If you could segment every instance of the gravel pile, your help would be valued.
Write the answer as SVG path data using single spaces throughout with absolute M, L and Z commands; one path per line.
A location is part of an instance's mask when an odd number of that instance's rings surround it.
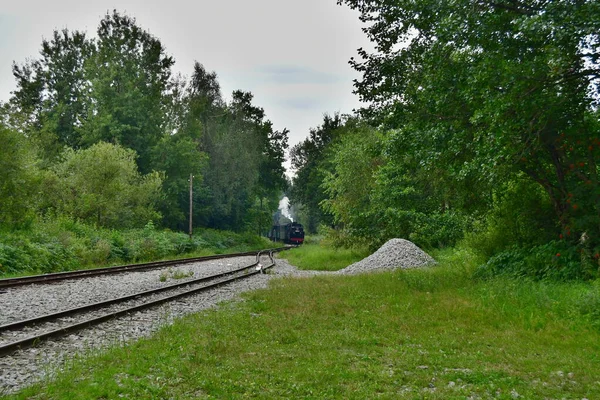
M 391 239 L 370 256 L 339 271 L 340 274 L 354 274 L 365 273 L 377 270 L 388 269 L 395 269 L 399 268 L 403 269 L 420 267 L 437 263 L 434 259 L 410 241 L 403 239 Z

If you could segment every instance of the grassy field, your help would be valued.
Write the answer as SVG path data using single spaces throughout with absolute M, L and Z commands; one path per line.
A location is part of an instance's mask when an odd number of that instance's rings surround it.
M 188 399 L 203 398 L 226 399 L 323 399 L 476 399 L 584 399 L 600 399 L 600 314 L 600 285 L 520 282 L 506 280 L 474 281 L 470 276 L 476 261 L 468 253 L 446 252 L 435 254 L 441 264 L 431 269 L 393 272 L 359 276 L 319 276 L 308 279 L 276 279 L 269 289 L 246 294 L 243 302 L 229 303 L 220 308 L 185 318 L 149 339 L 70 363 L 57 379 L 28 389 L 10 398 L 63 399 Z

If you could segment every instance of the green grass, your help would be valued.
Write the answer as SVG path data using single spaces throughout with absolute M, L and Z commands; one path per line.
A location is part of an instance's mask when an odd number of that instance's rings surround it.
M 349 265 L 360 260 L 369 255 L 369 252 L 365 249 L 349 249 L 339 248 L 335 249 L 324 246 L 318 243 L 308 243 L 280 254 L 277 257 L 285 258 L 292 264 L 304 270 L 335 271 L 344 268 Z
M 185 271 L 186 272 L 179 270 L 174 271 L 171 267 L 167 271 L 163 271 L 159 276 L 159 281 L 161 282 L 165 282 L 170 279 L 175 280 L 184 279 L 193 276 L 194 274 L 191 270 Z
M 267 399 L 464 399 L 468 398 L 527 399 L 600 399 L 600 331 L 593 314 L 584 311 L 600 307 L 600 285 L 516 281 L 503 278 L 490 281 L 473 281 L 470 273 L 478 262 L 468 252 L 442 252 L 435 255 L 441 265 L 427 269 L 402 271 L 359 276 L 318 276 L 308 279 L 291 278 L 274 280 L 268 289 L 246 294 L 244 302 L 233 303 L 183 319 L 149 339 L 70 363 L 55 381 L 38 385 L 8 398 L 65 399 L 156 399 L 160 398 Z

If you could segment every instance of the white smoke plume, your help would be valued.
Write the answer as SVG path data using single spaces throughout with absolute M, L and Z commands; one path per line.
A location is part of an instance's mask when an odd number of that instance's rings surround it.
M 279 210 L 281 210 L 281 214 L 292 221 L 293 222 L 294 220 L 290 212 L 289 203 L 289 199 L 286 195 L 280 200 L 279 205 Z

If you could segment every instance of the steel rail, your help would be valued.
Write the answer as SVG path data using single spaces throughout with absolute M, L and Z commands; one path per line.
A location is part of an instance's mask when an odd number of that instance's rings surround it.
M 157 288 L 115 298 L 68 309 L 24 320 L 14 322 L 3 325 L 0 325 L 0 333 L 5 331 L 19 329 L 24 327 L 54 320 L 63 317 L 75 315 L 83 312 L 96 310 L 107 307 L 111 305 L 120 303 L 138 298 L 141 298 L 167 291 L 199 283 L 224 277 L 233 274 L 241 272 L 254 266 L 259 262 L 257 262 L 249 266 L 245 266 L 237 269 L 195 279 L 164 286 Z
M 214 288 L 232 282 L 262 273 L 275 265 L 273 258 L 273 254 L 274 250 L 268 250 L 268 254 L 271 264 L 248 273 L 221 280 L 217 282 L 151 301 L 145 303 L 109 313 L 51 331 L 32 336 L 10 343 L 0 346 L 0 356 L 8 355 L 22 349 L 31 347 L 47 339 L 60 337 L 68 334 L 109 320 L 123 315 L 159 305 L 174 300 Z M 238 269 L 238 272 L 254 267 L 260 264 L 261 251 L 257 255 L 257 261 L 251 265 L 243 268 Z M 226 275 L 233 273 L 233 271 L 229 271 Z
M 83 270 L 69 271 L 38 275 L 10 278 L 0 279 L 0 289 L 5 288 L 40 283 L 47 283 L 70 279 L 79 279 L 93 276 L 114 274 L 135 271 L 139 271 L 170 266 L 179 264 L 183 264 L 229 258 L 257 255 L 260 251 L 247 252 L 189 258 L 172 260 L 115 266 Z M 271 250 L 278 251 L 285 248 L 276 248 Z M 270 250 L 261 250 L 264 252 Z

